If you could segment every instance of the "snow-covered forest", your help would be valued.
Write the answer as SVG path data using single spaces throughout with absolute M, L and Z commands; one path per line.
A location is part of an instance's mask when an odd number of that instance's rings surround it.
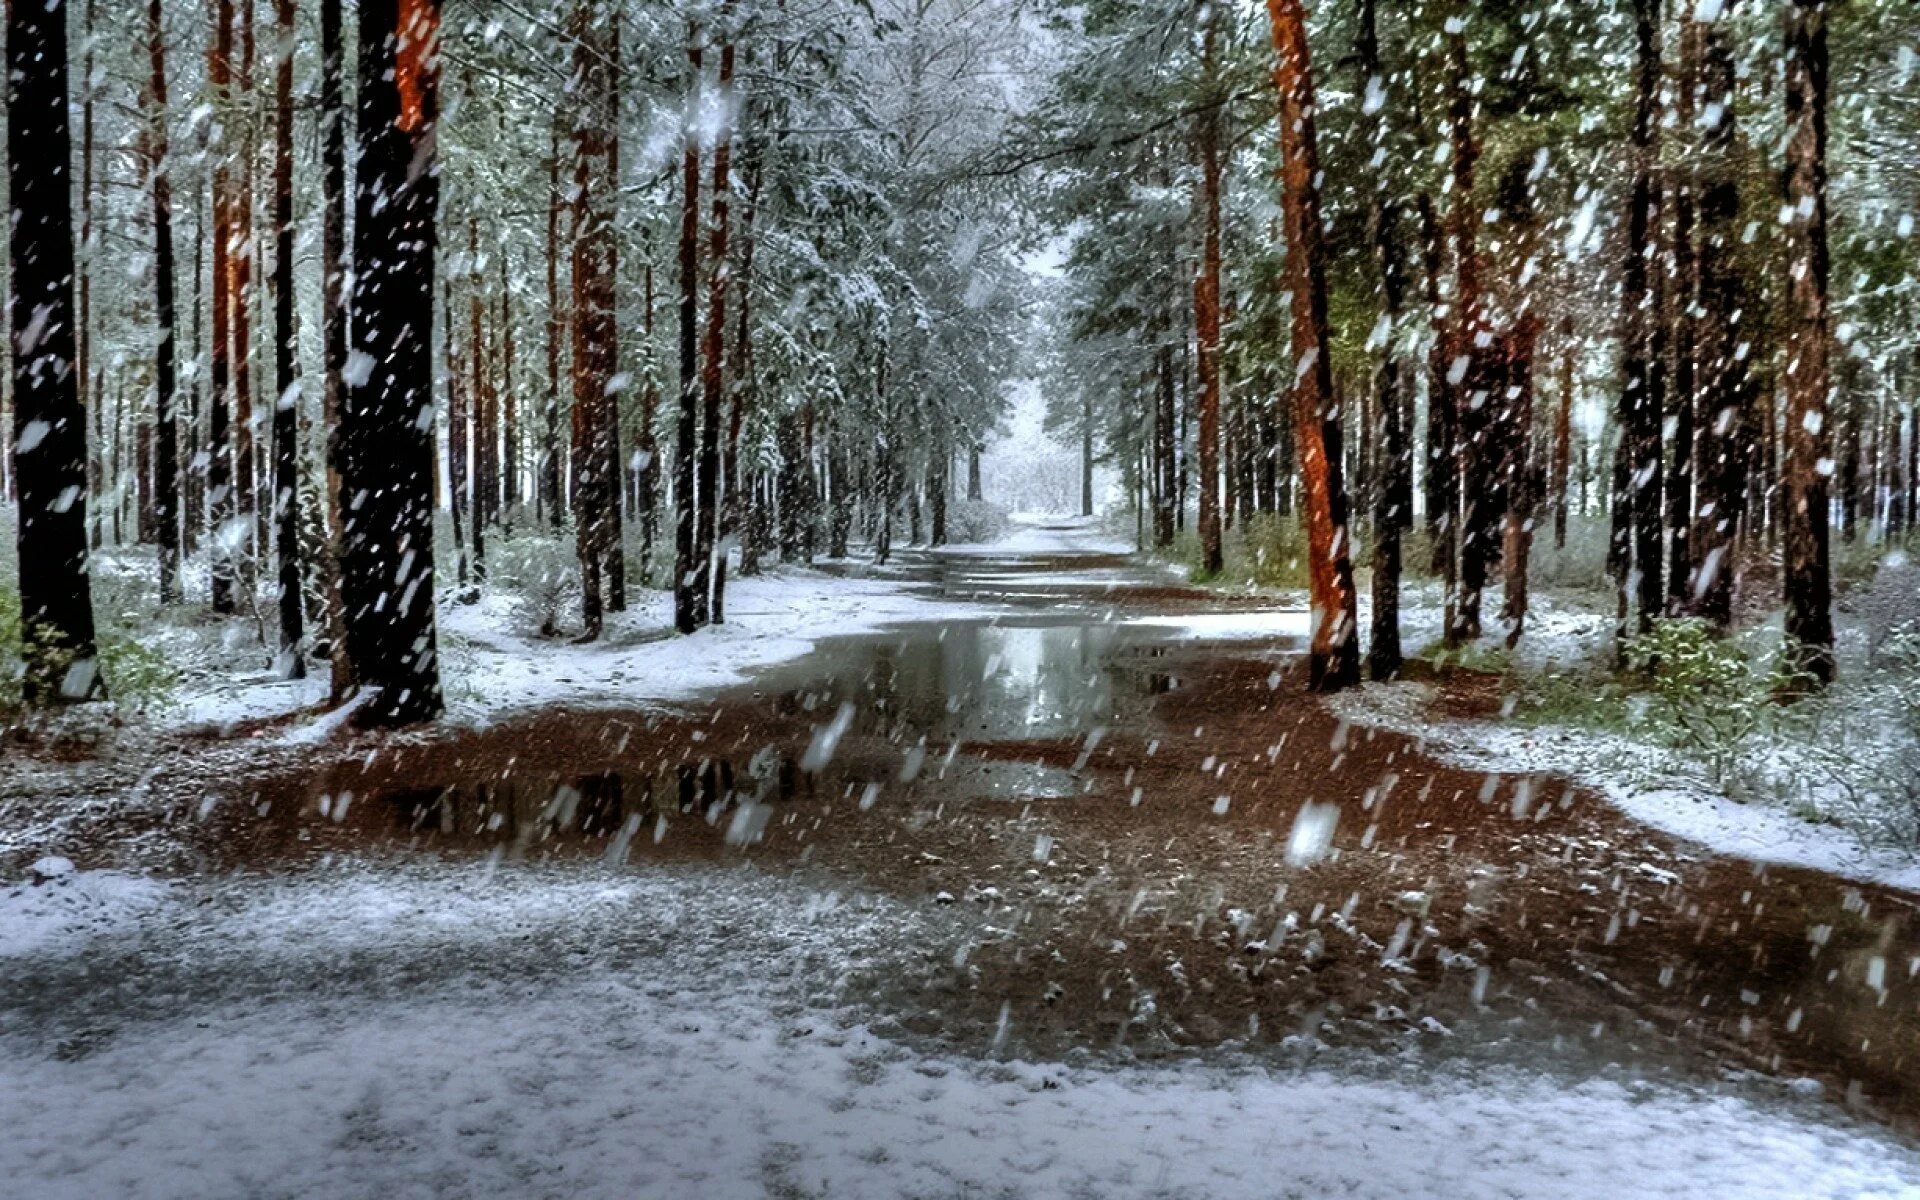
M 1920 1196 L 1920 357 L 1920 7 L 1903 0 L 404 0 L 38 0 L 6 6 L 7 371 L 0 373 L 0 1197 Z

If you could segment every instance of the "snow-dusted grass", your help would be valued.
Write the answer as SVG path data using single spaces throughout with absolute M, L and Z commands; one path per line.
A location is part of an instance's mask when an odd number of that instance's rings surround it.
M 30 1012 L 0 1040 L 0 1175 L 10 1193 L 39 1198 L 520 1197 L 1210 1197 L 1809 1197 L 1912 1196 L 1920 1186 L 1920 1154 L 1813 1101 L 1738 1084 L 1711 1092 L 1621 1078 L 1554 1079 L 1510 1069 L 1481 1072 L 1294 1070 L 1243 1057 L 1158 1067 L 986 1061 L 914 1048 L 835 1000 L 846 967 L 912 951 L 921 914 L 874 898 L 821 893 L 798 883 L 715 869 L 559 878 L 538 869 L 465 870 L 382 869 L 232 887 L 209 883 L 147 909 L 134 928 L 68 932 L 9 962 L 12 974 L 83 980 L 87 962 L 147 962 L 155 976 L 80 995 L 73 1011 Z

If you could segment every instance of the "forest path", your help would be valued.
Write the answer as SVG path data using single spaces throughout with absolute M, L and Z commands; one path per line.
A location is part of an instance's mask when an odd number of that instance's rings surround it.
M 1721 858 L 1634 824 L 1605 802 L 1550 777 L 1484 775 L 1443 766 L 1411 739 L 1347 726 L 1307 693 L 1298 669 L 1305 614 L 1198 591 L 1078 524 L 1030 525 L 1011 544 L 899 555 L 887 570 L 910 586 L 991 610 L 832 636 L 807 655 L 673 711 L 554 710 L 493 726 L 359 740 L 305 758 L 197 781 L 168 834 L 189 841 L 206 869 L 0 971 L 0 1031 L 25 1089 L 56 1085 L 66 1062 L 123 1070 L 173 1029 L 231 1030 L 245 1045 L 266 1037 L 251 1064 L 181 1070 L 265 1070 L 298 1058 L 297 1087 L 334 1104 L 340 1077 L 380 1091 L 379 1066 L 327 1067 L 323 1049 L 416 1010 L 487 1026 L 478 1051 L 537 1077 L 511 1015 L 604 1004 L 669 1022 L 669 1033 L 572 1029 L 563 1074 L 611 1055 L 604 1038 L 674 1039 L 678 1020 L 744 1037 L 742 1011 L 807 1038 L 824 1023 L 857 1022 L 885 1038 L 836 1068 L 862 1079 L 906 1052 L 973 1064 L 1014 1058 L 1090 1069 L 1253 1065 L 1335 1070 L 1344 1079 L 1543 1071 L 1577 1095 L 1602 1080 L 1785 1106 L 1817 1125 L 1835 1117 L 1798 1095 L 1816 1079 L 1833 1098 L 1911 1131 L 1920 1097 L 1912 896 Z M 1915 1165 L 1905 1149 L 1878 1149 L 1891 1172 Z

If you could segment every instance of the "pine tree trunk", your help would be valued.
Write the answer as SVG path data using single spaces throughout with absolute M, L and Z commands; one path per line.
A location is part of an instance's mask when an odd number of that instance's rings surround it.
M 399 724 L 435 718 L 442 710 L 434 600 L 434 439 L 430 420 L 438 175 L 433 163 L 438 106 L 440 0 L 361 0 L 359 9 L 358 168 L 355 184 L 353 323 L 341 433 L 342 487 L 355 501 L 346 510 L 343 571 L 349 651 L 359 683 L 372 692 L 356 718 L 366 724 Z
M 7 114 L 10 203 L 10 310 L 15 430 L 13 467 L 20 501 L 17 538 L 23 664 L 22 695 L 29 706 L 106 698 L 106 683 L 98 668 L 89 566 L 87 505 L 88 425 L 73 366 L 76 351 L 73 291 L 75 268 L 68 86 L 67 10 L 64 0 L 6 5 Z
M 209 379 L 208 454 L 206 486 L 210 531 L 212 536 L 211 607 L 217 615 L 237 612 L 234 526 L 238 513 L 235 489 L 232 371 L 232 262 L 235 234 L 230 138 L 232 99 L 231 76 L 234 23 L 233 0 L 217 0 L 214 39 L 210 47 L 208 73 L 213 99 L 215 132 L 209 151 L 213 155 L 211 291 L 212 340 Z
M 276 136 L 274 179 L 274 325 L 276 394 L 273 419 L 275 479 L 273 492 L 279 593 L 278 608 L 283 675 L 289 679 L 305 678 L 304 588 L 299 543 L 300 518 L 297 392 L 295 388 L 296 331 L 294 326 L 293 129 L 293 58 L 295 45 L 294 0 L 275 0 L 277 21 Z
M 243 535 L 240 563 L 241 594 L 249 613 L 255 611 L 260 560 L 265 543 L 265 511 L 260 502 L 257 433 L 253 372 L 254 285 L 256 248 L 253 210 L 256 188 L 257 133 L 255 115 L 255 25 L 253 0 L 239 0 L 241 59 L 236 113 L 241 127 L 237 177 L 231 197 L 234 239 L 228 265 L 232 275 L 229 315 L 232 323 L 234 454 L 237 521 L 233 531 Z
M 322 163 L 322 227 L 323 420 L 325 432 L 327 530 L 325 603 L 329 645 L 331 704 L 343 704 L 357 685 L 347 644 L 342 574 L 344 561 L 344 511 L 341 485 L 339 439 L 344 403 L 344 375 L 348 355 L 346 241 L 346 123 L 344 95 L 344 39 L 341 0 L 320 0 L 322 39 L 321 112 Z
M 597 0 L 581 0 L 576 10 L 574 72 L 578 83 L 575 133 L 574 230 L 572 265 L 574 307 L 573 360 L 573 448 L 577 552 L 582 574 L 585 639 L 599 638 L 615 581 L 613 558 L 621 493 L 617 473 L 618 450 L 611 410 L 618 358 L 611 203 L 615 187 L 612 122 L 615 85 L 611 62 L 610 16 Z
M 177 312 L 174 273 L 173 205 L 169 167 L 168 90 L 165 63 L 165 34 L 161 0 L 148 0 L 146 19 L 150 72 L 148 94 L 148 165 L 155 240 L 155 395 L 152 510 L 159 554 L 159 594 L 162 605 L 181 602 L 181 525 L 177 415 Z
M 1165 335 L 1157 349 L 1155 359 L 1155 421 L 1154 436 L 1156 483 L 1154 490 L 1154 548 L 1164 551 L 1172 547 L 1175 538 L 1176 526 L 1175 430 L 1177 402 L 1171 329 L 1163 329 Z
M 95 32 L 97 28 L 95 0 L 86 0 L 82 16 L 81 142 L 80 227 L 77 260 L 77 305 L 74 366 L 82 408 L 90 414 L 96 432 L 90 441 L 88 494 L 93 498 L 91 544 L 96 550 L 102 546 L 108 487 L 104 461 L 107 446 L 104 391 L 94 373 L 92 347 L 92 284 L 94 247 L 95 161 Z
M 1440 287 L 1444 269 L 1445 241 L 1442 227 L 1430 195 L 1421 192 L 1417 200 L 1423 255 L 1423 284 L 1433 333 L 1428 365 L 1426 516 L 1430 550 L 1430 570 L 1442 580 L 1444 601 L 1443 629 L 1453 629 L 1457 604 L 1459 486 L 1456 441 L 1457 390 L 1452 379 L 1453 363 L 1459 348 L 1458 323 L 1450 318 Z
M 1394 679 L 1404 664 L 1399 619 L 1403 532 L 1410 527 L 1412 514 L 1411 469 L 1406 442 L 1406 406 L 1396 343 L 1405 305 L 1406 281 L 1399 250 L 1399 212 L 1390 194 L 1387 174 L 1380 170 L 1369 199 L 1369 226 L 1381 308 L 1381 343 L 1373 371 L 1372 391 L 1378 422 L 1381 471 L 1374 490 L 1372 608 L 1367 670 L 1374 680 Z M 1388 83 L 1381 59 L 1375 0 L 1362 0 L 1357 48 L 1363 100 L 1363 142 L 1384 157 L 1387 148 L 1386 105 Z
M 732 264 L 729 256 L 731 113 L 735 48 L 730 40 L 721 44 L 717 78 L 717 108 L 722 115 L 715 136 L 712 163 L 712 210 L 708 252 L 710 269 L 701 383 L 702 416 L 697 493 L 700 516 L 696 565 L 704 564 L 708 621 L 723 624 L 726 562 L 721 515 L 721 437 L 725 397 L 725 325 Z M 729 497 L 738 482 L 730 476 L 723 481 Z
M 1198 446 L 1199 501 L 1198 522 L 1203 574 L 1214 576 L 1224 569 L 1222 535 L 1220 451 L 1221 384 L 1220 357 L 1221 317 L 1221 193 L 1222 179 L 1219 98 L 1211 97 L 1199 117 L 1200 190 L 1198 215 L 1202 225 L 1202 254 L 1193 289 L 1199 379 Z M 1214 84 L 1216 35 L 1214 9 L 1205 5 L 1204 51 L 1209 85 Z
M 1554 544 L 1556 549 L 1563 549 L 1566 543 L 1570 502 L 1570 471 L 1572 459 L 1572 417 L 1575 385 L 1576 343 L 1573 317 L 1568 313 L 1562 317 L 1558 351 L 1559 393 L 1554 420 L 1554 433 L 1549 486 L 1554 507 Z
M 464 593 L 470 581 L 470 566 L 466 543 L 466 527 L 469 489 L 470 421 L 467 393 L 469 383 L 453 318 L 454 300 L 453 280 L 449 278 L 443 284 L 443 320 L 442 349 L 447 389 L 447 461 L 446 476 L 450 521 L 457 583 L 463 603 L 470 598 Z
M 562 316 L 559 278 L 561 213 L 563 205 L 561 175 L 560 111 L 556 106 L 548 164 L 549 180 L 546 220 L 546 274 L 547 308 L 546 339 L 547 392 L 543 402 L 540 493 L 548 524 L 556 531 L 563 528 L 567 509 L 561 393 L 561 349 L 567 327 Z
M 1494 342 L 1483 295 L 1477 229 L 1482 211 L 1475 199 L 1475 178 L 1479 149 L 1472 124 L 1473 112 L 1464 32 L 1453 32 L 1448 39 L 1448 119 L 1452 150 L 1453 207 L 1451 213 L 1457 285 L 1452 351 L 1446 370 L 1453 389 L 1454 453 L 1459 494 L 1457 597 L 1446 635 L 1449 643 L 1456 646 L 1478 638 L 1482 631 L 1482 598 L 1496 551 L 1496 532 L 1502 510 L 1494 467 L 1502 453 L 1494 443 L 1502 423 L 1499 413 L 1505 403 L 1491 349 Z
M 1333 390 L 1319 188 L 1319 170 L 1314 123 L 1314 90 L 1302 0 L 1267 0 L 1277 64 L 1274 77 L 1280 101 L 1281 175 L 1287 244 L 1287 283 L 1291 296 L 1291 347 L 1296 365 L 1292 402 L 1303 489 L 1313 619 L 1310 646 L 1310 686 L 1317 691 L 1334 691 L 1360 682 L 1356 599 L 1350 556 L 1348 499 L 1342 472 L 1343 452 L 1339 405 Z
M 468 340 L 464 349 L 467 372 L 468 425 L 471 459 L 471 494 L 468 512 L 471 572 L 476 583 L 484 583 L 487 577 L 486 529 L 493 511 L 492 430 L 486 348 L 483 289 L 479 265 L 478 220 L 470 215 L 468 225 L 466 285 L 468 292 Z
M 699 197 L 700 165 L 697 121 L 699 108 L 702 53 L 698 28 L 690 25 L 683 139 L 679 265 L 678 350 L 679 390 L 675 451 L 676 554 L 674 571 L 675 625 L 681 633 L 691 633 L 707 623 L 705 576 L 699 560 L 696 456 L 700 400 L 698 305 L 699 267 Z
M 1830 413 L 1827 205 L 1827 100 L 1829 71 L 1825 0 L 1793 0 L 1787 33 L 1788 233 L 1790 260 L 1787 312 L 1790 338 L 1786 369 L 1786 453 L 1782 476 L 1786 648 L 1795 678 L 1792 688 L 1825 687 L 1834 677 L 1834 629 L 1832 624 L 1827 470 L 1830 457 Z
M 1665 593 L 1662 581 L 1664 546 L 1663 471 L 1661 437 L 1663 414 L 1657 347 L 1658 315 L 1650 272 L 1651 252 L 1657 240 L 1656 133 L 1660 83 L 1659 0 L 1635 0 L 1637 75 L 1632 143 L 1632 178 L 1622 290 L 1623 387 L 1619 425 L 1626 465 L 1625 520 L 1615 520 L 1626 532 L 1625 558 L 1616 551 L 1616 568 L 1623 593 L 1622 612 L 1632 614 L 1643 632 L 1663 610 Z

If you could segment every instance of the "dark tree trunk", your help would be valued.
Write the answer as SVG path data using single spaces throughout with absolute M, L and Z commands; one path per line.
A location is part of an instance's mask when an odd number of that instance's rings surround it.
M 352 657 L 347 649 L 342 573 L 344 558 L 344 514 L 340 470 L 339 432 L 344 408 L 344 375 L 348 355 L 346 209 L 346 125 L 343 81 L 345 56 L 341 0 L 321 0 L 322 56 L 321 94 L 322 152 L 322 236 L 323 410 L 327 517 L 326 612 L 328 626 L 331 702 L 342 704 L 356 686 Z
M 434 441 L 430 419 L 438 177 L 434 148 L 438 108 L 440 0 L 361 0 L 359 12 L 358 161 L 355 183 L 353 326 L 341 435 L 342 483 L 346 497 L 344 576 L 348 646 L 359 683 L 372 693 L 357 715 L 365 723 L 398 724 L 434 718 L 443 710 L 437 654 L 434 582 Z
M 709 276 L 701 385 L 702 411 L 697 499 L 700 512 L 696 566 L 704 568 L 703 590 L 707 593 L 707 620 L 723 624 L 727 553 L 721 538 L 726 531 L 721 516 L 721 435 L 726 387 L 725 332 L 731 263 L 729 253 L 731 125 L 727 117 L 732 100 L 735 48 L 730 40 L 721 45 L 717 76 L 718 109 L 723 115 L 715 137 L 712 161 L 712 211 L 708 253 L 712 268 Z M 723 481 L 729 499 L 738 482 L 730 476 Z
M 253 373 L 254 283 L 256 250 L 253 206 L 256 193 L 255 28 L 253 0 L 240 0 L 241 66 L 237 77 L 240 96 L 237 104 L 241 122 L 237 178 L 231 197 L 234 237 L 228 264 L 233 277 L 229 312 L 231 322 L 236 523 L 232 528 L 241 541 L 241 591 L 249 611 L 255 609 L 261 553 L 265 543 L 265 511 L 261 504 Z
M 1314 117 L 1314 88 L 1302 0 L 1267 0 L 1276 60 L 1275 81 L 1280 101 L 1281 174 L 1287 245 L 1287 281 L 1291 299 L 1291 345 L 1293 361 L 1307 366 L 1295 374 L 1292 399 L 1308 540 L 1310 593 L 1314 617 L 1310 643 L 1310 686 L 1317 691 L 1334 691 L 1360 682 L 1356 597 L 1350 557 L 1349 514 L 1344 478 L 1341 414 L 1333 388 Z
M 176 402 L 177 398 L 175 255 L 173 232 L 173 204 L 169 168 L 168 89 L 165 62 L 165 34 L 161 0 L 147 0 L 147 31 L 150 71 L 148 98 L 149 175 L 155 239 L 155 315 L 157 331 L 155 359 L 155 404 L 153 452 L 153 516 L 159 551 L 159 590 L 162 605 L 180 602 L 181 524 Z
M 221 123 L 210 151 L 213 155 L 212 182 L 213 227 L 211 269 L 212 344 L 209 377 L 208 455 L 206 488 L 212 544 L 211 607 L 217 615 L 237 612 L 233 525 L 237 518 L 233 422 L 232 357 L 233 256 L 235 243 L 233 183 L 227 129 Z M 209 51 L 208 73 L 216 122 L 225 123 L 230 107 L 234 17 L 233 0 L 217 0 L 214 38 Z
M 1090 518 L 1094 512 L 1093 482 L 1094 476 L 1094 419 L 1091 393 L 1083 393 L 1080 420 L 1081 432 L 1081 516 Z
M 1157 349 L 1155 369 L 1155 419 L 1154 436 L 1156 484 L 1154 490 L 1154 547 L 1164 551 L 1172 546 L 1175 538 L 1177 498 L 1175 432 L 1177 403 L 1173 346 L 1164 338 Z
M 1380 477 L 1374 488 L 1372 608 L 1367 670 L 1375 681 L 1393 679 L 1404 665 L 1399 620 L 1403 531 L 1410 527 L 1412 510 L 1411 469 L 1406 442 L 1405 403 L 1396 341 L 1405 306 L 1406 278 L 1399 250 L 1399 212 L 1389 192 L 1388 175 L 1380 170 L 1369 200 L 1369 223 L 1382 317 L 1382 342 L 1374 368 L 1372 389 L 1379 430 Z M 1362 139 L 1384 157 L 1387 149 L 1387 126 L 1380 113 L 1386 109 L 1387 77 L 1381 60 L 1375 0 L 1362 0 L 1357 48 L 1366 127 Z
M 612 199 L 616 186 L 613 153 L 614 87 L 610 14 L 595 0 L 582 0 L 576 10 L 574 78 L 578 81 L 575 137 L 574 228 L 572 271 L 574 305 L 573 362 L 573 418 L 574 504 L 577 550 L 581 569 L 585 639 L 600 637 L 606 608 L 615 588 L 613 552 L 618 539 L 619 482 L 617 432 L 612 410 L 618 358 Z
M 675 624 L 680 633 L 691 633 L 708 622 L 706 575 L 699 560 L 698 513 L 696 505 L 696 456 L 700 401 L 698 303 L 699 271 L 699 195 L 700 167 L 697 123 L 702 59 L 698 27 L 690 27 L 683 139 L 679 265 L 678 345 L 679 393 L 675 446 L 676 556 L 674 570 Z
M 1736 544 L 1746 507 L 1747 459 L 1742 437 L 1747 421 L 1747 378 L 1734 321 L 1742 303 L 1740 277 L 1735 264 L 1741 234 L 1739 172 L 1734 104 L 1738 75 L 1727 25 L 1735 5 L 1731 2 L 1698 31 L 1703 113 L 1712 114 L 1703 135 L 1696 188 L 1697 226 L 1693 262 L 1699 311 L 1691 354 L 1699 362 L 1695 393 L 1693 475 L 1697 496 L 1689 542 L 1689 610 L 1723 631 L 1731 624 Z
M 550 526 L 557 530 L 563 526 L 566 512 L 560 394 L 561 345 L 565 327 L 562 315 L 559 281 L 559 251 L 562 202 L 560 159 L 560 122 L 556 113 L 549 162 L 549 187 L 546 226 L 546 277 L 548 314 L 546 334 L 547 392 L 544 400 L 540 492 Z
M 756 224 L 762 179 L 762 169 L 757 139 L 750 138 L 744 204 L 740 225 L 738 291 L 739 302 L 733 342 L 728 348 L 731 381 L 728 429 L 723 468 L 728 487 L 725 527 L 741 546 L 741 572 L 744 577 L 758 574 L 764 527 L 763 512 L 754 483 L 755 473 L 740 470 L 740 444 L 747 415 L 756 402 L 753 356 L 751 309 Z
M 968 501 L 984 501 L 981 468 L 982 448 L 977 442 L 968 447 Z
M 470 580 L 470 567 L 466 544 L 466 528 L 469 488 L 470 421 L 467 392 L 469 383 L 454 322 L 455 298 L 452 279 L 443 283 L 443 323 L 442 346 L 447 388 L 447 463 L 446 474 L 451 532 L 460 600 L 477 599 L 477 592 L 469 596 L 466 590 Z
M 24 699 L 30 706 L 106 698 L 106 684 L 98 668 L 88 557 L 87 490 L 88 453 L 87 420 L 77 384 L 73 285 L 75 268 L 68 91 L 67 14 L 64 0 L 6 5 L 8 160 L 12 219 L 9 239 L 14 416 L 13 464 L 20 502 L 17 533 Z
M 1554 544 L 1556 549 L 1564 549 L 1566 542 L 1570 501 L 1570 472 L 1572 457 L 1572 418 L 1575 384 L 1576 344 L 1573 317 L 1569 314 L 1562 317 L 1558 350 L 1559 392 L 1555 413 L 1549 487 L 1554 508 Z
M 1220 505 L 1221 475 L 1219 462 L 1221 397 L 1220 343 L 1221 329 L 1221 194 L 1222 176 L 1219 104 L 1208 102 L 1199 115 L 1200 190 L 1198 215 L 1202 225 L 1202 254 L 1194 285 L 1194 306 L 1199 380 L 1198 447 L 1199 500 L 1197 521 L 1201 548 L 1201 570 L 1208 575 L 1218 575 L 1224 568 Z M 1216 10 L 1206 5 L 1204 44 L 1209 87 L 1215 85 Z
M 1501 457 L 1497 439 L 1504 396 L 1496 385 L 1492 346 L 1494 341 L 1483 294 L 1477 233 L 1482 211 L 1474 196 L 1479 147 L 1475 136 L 1464 32 L 1449 35 L 1447 92 L 1454 200 L 1451 214 L 1457 285 L 1454 340 L 1447 368 L 1453 393 L 1454 451 L 1459 492 L 1457 601 L 1445 636 L 1455 646 L 1479 637 L 1482 630 L 1482 598 L 1496 551 L 1497 528 L 1502 510 L 1494 467 Z
M 275 243 L 274 290 L 275 398 L 273 422 L 275 539 L 277 556 L 279 632 L 284 677 L 305 678 L 304 590 L 299 540 L 300 517 L 297 391 L 295 387 L 296 330 L 294 325 L 293 130 L 293 62 L 295 35 L 293 0 L 275 0 L 277 22 L 276 135 L 274 178 L 274 231 Z
M 1832 623 L 1827 463 L 1831 456 L 1830 411 L 1827 204 L 1827 106 L 1829 66 L 1825 0 L 1793 0 L 1787 33 L 1788 231 L 1790 262 L 1787 306 L 1791 347 L 1786 366 L 1786 451 L 1783 475 L 1785 629 L 1789 664 L 1797 677 L 1791 687 L 1824 686 L 1834 678 L 1834 628 Z
M 467 378 L 467 426 L 470 449 L 470 500 L 467 513 L 470 562 L 474 581 L 483 583 L 487 576 L 486 527 L 492 516 L 492 433 L 486 353 L 483 289 L 479 267 L 478 220 L 470 215 L 468 225 L 466 284 L 468 292 L 468 340 L 464 349 Z
M 1635 0 L 1637 75 L 1632 143 L 1632 179 L 1622 291 L 1623 387 L 1619 425 L 1627 469 L 1627 492 L 1616 500 L 1626 505 L 1626 521 L 1615 520 L 1627 533 L 1626 557 L 1615 564 L 1623 593 L 1622 612 L 1634 615 L 1643 631 L 1663 609 L 1665 593 L 1662 581 L 1664 541 L 1663 476 L 1661 425 L 1664 416 L 1657 373 L 1656 336 L 1658 321 L 1650 272 L 1651 251 L 1656 239 L 1657 203 L 1654 178 L 1660 78 L 1659 25 L 1661 0 Z
M 1425 479 L 1427 528 L 1430 546 L 1430 570 L 1442 580 L 1445 606 L 1444 629 L 1452 629 L 1457 601 L 1457 542 L 1459 495 L 1456 447 L 1456 390 L 1451 378 L 1453 360 L 1458 348 L 1457 323 L 1450 319 L 1442 297 L 1441 281 L 1444 270 L 1444 234 L 1430 195 L 1422 192 L 1417 201 L 1423 252 L 1423 284 L 1433 335 L 1428 362 L 1427 467 Z

